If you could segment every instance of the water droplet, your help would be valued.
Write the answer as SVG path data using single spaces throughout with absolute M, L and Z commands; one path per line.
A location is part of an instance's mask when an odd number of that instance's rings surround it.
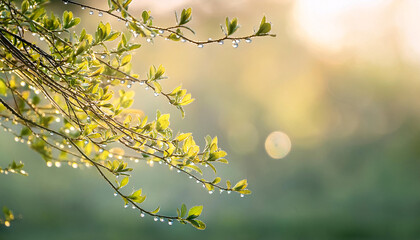
M 119 194 L 115 193 L 112 195 L 116 196 Z
M 191 179 L 194 177 L 190 176 L 188 177 Z
M 158 30 L 159 35 L 160 34 L 163 34 L 164 32 L 164 30 Z
M 17 143 L 19 141 L 19 137 L 15 137 L 14 139 Z
M 124 208 L 128 208 L 129 204 L 125 204 L 124 207 Z
M 44 41 L 45 39 L 45 38 L 41 36 L 39 39 L 40 41 Z
M 164 218 L 160 218 L 160 222 L 164 222 Z
M 158 217 L 154 217 L 154 221 L 158 221 Z
M 198 180 L 196 180 L 196 183 L 200 183 L 200 181 Z
M 180 173 L 182 171 L 178 170 L 177 169 L 177 173 Z
M 155 97 L 159 96 L 159 93 L 155 92 L 154 95 Z
M 168 220 L 168 225 L 172 226 L 173 224 L 173 220 L 171 219 Z
M 182 38 L 181 39 L 180 41 L 184 43 L 186 42 L 186 39 Z
M 73 168 L 77 168 L 78 166 L 78 164 L 77 163 L 73 163 L 72 166 Z
M 139 83 L 140 85 L 144 85 L 145 82 L 144 81 L 140 81 Z
M 53 163 L 50 161 L 49 161 L 45 164 L 47 164 L 47 167 L 52 167 Z
M 86 145 L 90 142 L 87 140 L 85 140 L 84 143 Z
M 57 117 L 55 120 L 56 122 L 60 122 L 61 120 L 61 119 Z
M 206 187 L 204 183 L 203 186 L 204 189 Z
M 198 46 L 197 44 L 198 48 L 203 48 L 205 46 L 202 44 L 198 44 Z
M 142 218 L 146 216 L 145 215 L 142 211 L 140 214 L 140 215 Z
M 223 45 L 225 43 L 223 42 L 225 41 L 221 40 L 217 42 L 220 44 L 218 45 Z
M 147 86 L 146 85 L 145 90 L 148 90 L 149 88 L 149 86 Z
M 229 190 L 226 192 L 229 194 L 232 192 Z
M 213 191 L 209 191 L 209 194 L 213 194 Z
M 133 204 L 132 209 L 136 209 L 136 206 L 134 205 Z
M 132 86 L 133 85 L 129 84 L 128 83 L 127 88 L 131 88 Z
M 103 13 L 102 12 L 98 12 L 98 16 L 101 17 L 103 16 Z
M 120 83 L 123 84 L 125 83 L 125 80 L 120 80 Z
M 246 39 L 245 40 L 246 43 L 251 43 L 252 41 L 252 39 L 248 38 Z
M 66 6 L 68 4 L 68 0 L 63 0 L 63 2 Z
M 85 6 L 81 6 L 81 8 L 83 11 L 86 7 Z
M 237 43 L 240 43 L 241 40 L 239 39 L 233 40 Z
M 100 154 L 101 153 L 105 150 L 101 148 L 102 149 L 99 149 Z
M 232 47 L 235 48 L 237 48 L 238 47 L 238 43 L 234 41 L 232 43 Z
M 102 56 L 101 54 L 101 59 L 105 59 L 106 57 L 106 55 L 104 53 Z
M 93 15 L 94 13 L 91 9 L 89 12 L 89 15 Z
M 222 189 L 219 190 L 220 194 L 222 194 L 224 190 Z

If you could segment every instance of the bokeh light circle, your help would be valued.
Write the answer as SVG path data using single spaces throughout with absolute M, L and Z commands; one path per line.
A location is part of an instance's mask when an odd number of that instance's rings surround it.
M 282 132 L 278 131 L 273 131 L 275 132 L 270 133 L 265 142 L 265 149 L 267 153 L 271 158 L 275 159 L 279 159 L 283 158 L 288 155 L 291 149 L 291 141 L 288 135 Z

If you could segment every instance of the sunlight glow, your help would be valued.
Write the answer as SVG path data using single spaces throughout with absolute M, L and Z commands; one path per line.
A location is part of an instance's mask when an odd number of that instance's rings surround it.
M 291 149 L 291 141 L 288 135 L 282 132 L 276 131 L 270 134 L 267 138 L 265 142 L 265 147 L 266 151 L 270 157 L 275 159 L 279 159 L 283 158 L 288 155 Z

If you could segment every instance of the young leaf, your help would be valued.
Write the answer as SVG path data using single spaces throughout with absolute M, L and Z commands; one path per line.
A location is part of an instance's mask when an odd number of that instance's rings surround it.
M 203 209 L 203 206 L 195 206 L 193 207 L 189 210 L 187 219 L 192 220 L 190 219 L 194 219 L 200 216 Z

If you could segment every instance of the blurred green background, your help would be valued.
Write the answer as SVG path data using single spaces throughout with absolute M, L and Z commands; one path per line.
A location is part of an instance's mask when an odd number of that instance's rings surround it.
M 157 39 L 153 45 L 142 39 L 138 39 L 143 45 L 134 56 L 134 72 L 144 75 L 151 64 L 164 65 L 170 78 L 163 86 L 169 90 L 181 83 L 197 100 L 187 108 L 185 120 L 161 98 L 154 98 L 152 93 L 135 86 L 137 107 L 153 117 L 156 109 L 171 113 L 172 128 L 193 133 L 201 145 L 206 135 L 218 136 L 220 144 L 229 154 L 230 165 L 219 167 L 220 176 L 236 181 L 246 177 L 254 194 L 241 198 L 235 194 L 209 194 L 188 178 L 157 164 L 152 168 L 143 163 L 133 165 L 136 172 L 131 182 L 132 186 L 142 187 L 148 198 L 145 204 L 150 209 L 160 204 L 163 213 L 171 214 L 184 201 L 188 206 L 204 204 L 203 219 L 208 226 L 204 232 L 186 226 L 157 223 L 150 218 L 141 219 L 136 211 L 124 208 L 120 199 L 113 197 L 113 193 L 93 169 L 47 168 L 43 160 L 26 146 L 13 142 L 13 136 L 2 131 L 0 137 L 0 163 L 3 167 L 13 160 L 24 161 L 29 177 L 0 175 L 0 204 L 9 206 L 19 218 L 10 228 L 0 227 L 0 239 L 291 239 L 420 239 L 420 67 L 420 51 L 419 2 L 408 0 L 324 0 L 248 0 L 176 1 L 133 1 L 132 11 L 139 16 L 143 9 L 151 10 L 156 24 L 167 26 L 174 23 L 173 11 L 192 6 L 193 12 L 192 27 L 197 30 L 197 39 L 221 36 L 219 25 L 226 16 L 237 17 L 242 26 L 237 35 L 246 35 L 254 30 L 264 13 L 272 23 L 276 38 L 255 39 L 251 44 L 242 42 L 236 50 L 227 42 L 223 45 L 206 45 L 202 50 L 193 45 Z M 273 159 L 266 153 L 265 144 L 267 136 L 274 131 L 280 131 L 288 135 L 291 141 L 291 152 L 283 159 Z M 49 7 L 58 13 L 67 7 L 82 18 L 82 25 L 90 30 L 100 21 L 110 21 L 115 29 L 122 24 L 105 17 L 89 16 L 87 11 L 54 1 Z M 84 1 L 99 7 L 106 1 Z

